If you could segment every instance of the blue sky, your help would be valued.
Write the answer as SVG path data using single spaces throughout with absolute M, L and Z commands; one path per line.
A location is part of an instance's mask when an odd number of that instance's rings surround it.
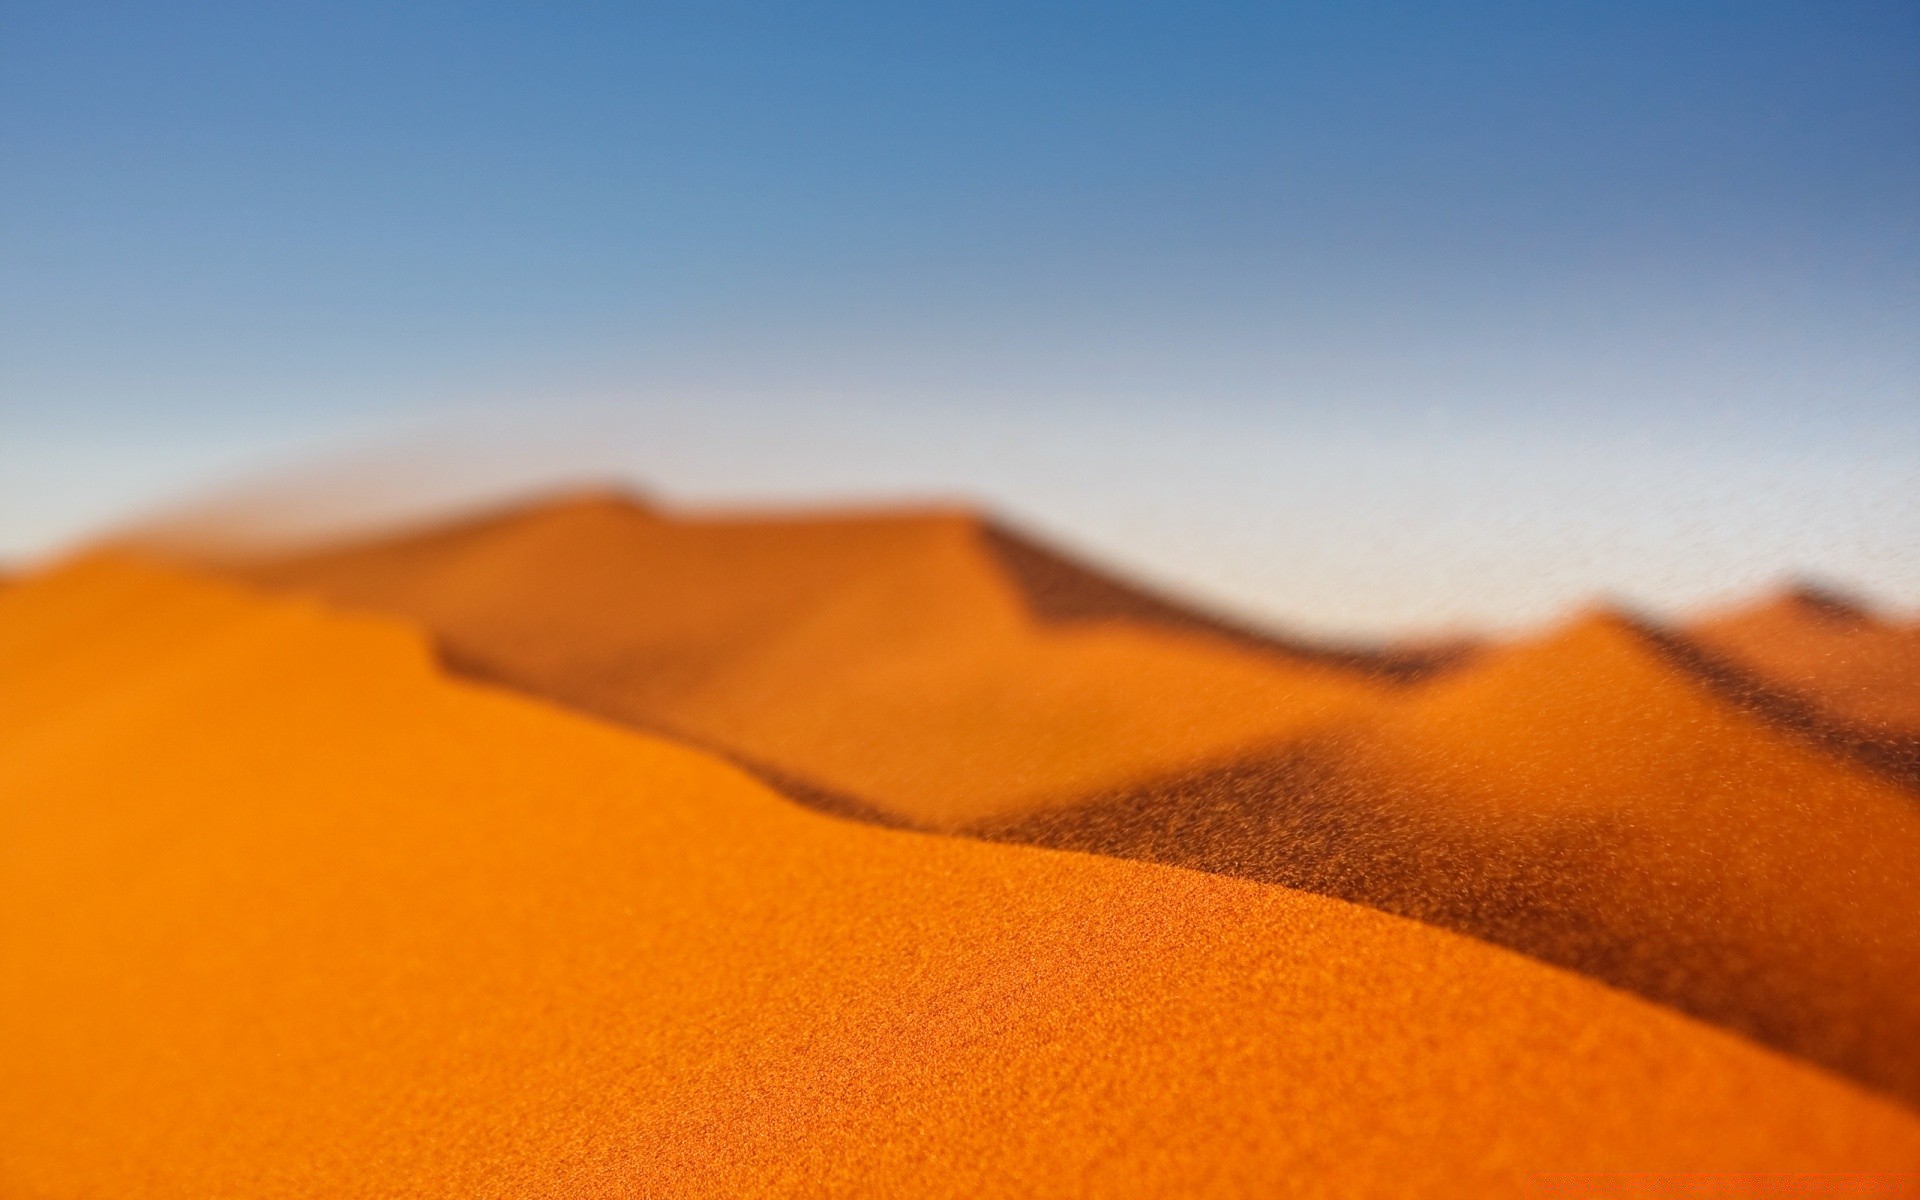
M 1859 534 L 1879 520 L 1878 566 L 1831 566 L 1884 588 L 1920 587 L 1920 567 L 1889 566 L 1901 537 L 1920 543 L 1898 470 L 1864 467 L 1853 495 L 1846 466 L 1920 448 L 1920 10 L 1910 3 L 728 5 L 24 4 L 0 0 L 0 476 L 0 553 L 32 553 L 168 492 L 399 428 L 615 411 L 636 477 L 674 474 L 646 453 L 645 413 L 737 422 L 746 396 L 772 421 L 847 428 L 844 464 L 825 448 L 817 489 L 870 483 L 857 430 L 878 410 L 907 446 L 919 412 L 933 430 L 1020 428 L 1082 458 L 1167 423 L 1222 440 L 1349 446 L 1443 427 L 1466 465 L 1519 437 L 1578 461 L 1587 442 L 1701 454 L 1820 464 L 1793 477 Z M 992 481 L 943 470 L 936 445 L 923 451 L 928 486 L 994 494 Z M 1199 452 L 1140 489 L 1178 493 L 1211 468 Z M 710 470 L 713 491 L 752 490 L 746 461 Z

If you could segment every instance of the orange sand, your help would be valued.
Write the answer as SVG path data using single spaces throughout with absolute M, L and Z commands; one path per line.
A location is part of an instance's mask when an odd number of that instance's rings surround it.
M 1487 911 L 1501 899 L 1482 886 L 1481 919 L 1503 941 L 1749 1033 L 1920 1101 L 1920 924 L 1920 795 L 1733 708 L 1673 667 L 1625 622 L 1600 616 L 1509 651 L 1415 699 L 1371 732 L 1368 768 L 1460 834 L 1461 849 L 1497 862 L 1480 877 L 1530 889 L 1523 911 Z
M 1532 1170 L 1913 1169 L 1920 1166 L 1920 1118 L 1833 1077 L 1610 989 L 1457 935 L 1308 894 L 1137 863 L 890 831 L 808 813 L 712 757 L 499 691 L 448 681 L 413 631 L 105 557 L 0 593 L 0 1177 L 6 1195 L 1012 1195 L 1061 1194 L 1518 1195 Z
M 950 829 L 997 815 L 1053 806 L 1150 774 L 1235 756 L 1373 701 L 1393 685 L 1354 668 L 1252 651 L 1219 636 L 1110 618 L 1064 624 L 1040 619 L 992 553 L 986 526 L 960 511 L 777 519 L 671 518 L 617 498 L 591 497 L 437 533 L 247 568 L 248 578 L 422 621 L 460 668 L 634 724 L 714 747 L 925 828 Z
M 1488 653 L 1480 662 L 1313 741 L 1230 767 L 1159 780 L 1082 805 L 983 828 L 988 836 L 1200 867 L 1354 899 L 1501 943 L 1670 1004 L 1920 1102 L 1920 926 L 1920 798 L 1904 787 L 1730 704 L 1663 656 L 1657 644 L 1627 622 L 1600 614 L 1543 638 Z
M 1920 741 L 1920 621 L 1892 622 L 1836 597 L 1803 588 L 1748 606 L 1709 615 L 1689 625 L 1686 632 L 1702 648 L 1751 673 L 1758 681 L 1797 696 L 1851 729 L 1887 740 Z
M 1108 602 L 1093 620 L 1048 619 L 981 521 L 961 513 L 762 519 L 677 519 L 612 498 L 583 498 L 416 536 L 243 568 L 248 577 L 419 620 L 437 633 L 451 662 L 477 674 L 728 753 L 801 799 L 872 819 L 1186 866 L 1314 890 L 1463 931 L 1632 990 L 1920 1102 L 1920 859 L 1920 796 L 1901 778 L 1748 702 L 1679 641 L 1606 616 L 1496 650 L 1417 684 L 1359 659 L 1267 650 Z M 1863 658 L 1814 653 L 1841 636 L 1794 608 L 1787 621 L 1767 609 L 1695 630 L 1703 645 L 1742 642 L 1764 662 L 1801 664 L 1793 686 L 1858 699 L 1867 693 L 1821 673 L 1831 661 L 1864 678 Z M 1920 698 L 1920 669 L 1881 655 L 1871 694 L 1880 712 Z M 1845 637 L 1892 646 L 1905 632 L 1854 623 Z

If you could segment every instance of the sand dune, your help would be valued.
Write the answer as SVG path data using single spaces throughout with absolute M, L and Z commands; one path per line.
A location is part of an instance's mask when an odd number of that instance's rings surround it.
M 1826 1074 L 1629 996 L 1471 939 L 1310 894 L 1145 864 L 881 829 L 806 812 L 715 758 L 507 692 L 449 681 L 407 625 L 342 615 L 120 560 L 95 558 L 0 594 L 0 1085 L 0 1190 L 22 1195 L 512 1195 L 1079 1194 L 1522 1195 L 1534 1170 L 1908 1170 L 1920 1163 L 1920 1118 Z
M 1749 605 L 1713 613 L 1688 624 L 1682 632 L 1689 648 L 1730 680 L 1735 691 L 1756 692 L 1763 708 L 1768 702 L 1786 718 L 1839 747 L 1920 782 L 1920 621 L 1891 621 L 1831 591 L 1802 586 Z
M 583 497 L 408 538 L 239 568 L 245 578 L 423 622 L 457 668 L 725 752 L 842 811 L 872 813 L 927 829 L 950 829 L 995 816 L 1055 806 L 1153 774 L 1230 758 L 1376 701 L 1445 657 L 1317 649 L 1249 634 L 1113 584 L 959 510 L 776 518 L 674 518 L 617 497 Z
M 1085 804 L 983 827 L 984 835 L 1191 866 L 1343 896 L 1505 944 L 1730 1027 L 1909 1098 L 1920 1101 L 1920 1011 L 1910 981 L 1920 977 L 1920 934 L 1906 915 L 1920 910 L 1920 800 L 1909 789 L 1735 707 L 1672 663 L 1636 623 L 1599 613 L 1540 639 L 1491 652 L 1478 664 L 1320 738 L 1226 767 L 1167 778 Z
M 1837 676 L 1806 645 L 1866 645 L 1858 620 L 1837 634 L 1796 608 L 1784 633 L 1771 607 L 1675 633 L 1604 613 L 1514 646 L 1419 653 L 1331 651 L 1246 632 L 1145 594 L 960 511 L 686 519 L 600 495 L 523 509 L 423 534 L 234 568 L 250 580 L 421 621 L 456 668 L 721 753 L 812 805 L 874 821 L 1176 864 L 1323 892 L 1475 935 L 1672 1005 L 1920 1103 L 1920 940 L 1907 916 L 1920 908 L 1920 798 L 1898 766 L 1831 735 L 1837 713 L 1863 714 L 1861 653 Z M 1920 689 L 1894 657 L 1877 657 L 1873 712 L 1894 712 Z M 1729 675 L 1727 646 L 1788 644 L 1768 651 Z M 1776 684 L 1737 687 L 1764 669 Z

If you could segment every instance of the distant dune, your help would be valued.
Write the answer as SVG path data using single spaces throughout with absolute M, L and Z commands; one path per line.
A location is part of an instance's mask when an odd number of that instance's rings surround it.
M 558 502 L 428 533 L 234 569 L 246 579 L 422 621 L 454 667 L 713 748 L 792 780 L 827 802 L 925 828 L 954 829 L 989 817 L 1055 806 L 1152 774 L 1237 755 L 1374 701 L 1435 656 L 1329 650 L 1243 632 L 1108 581 L 962 511 L 840 513 L 815 517 L 677 518 L 618 497 L 596 496 Z
M 1752 604 L 1709 615 L 1686 626 L 1684 636 L 1699 654 L 1734 680 L 1736 689 L 1771 694 L 1797 704 L 1801 712 L 1783 711 L 1781 715 L 1858 754 L 1862 753 L 1920 781 L 1920 632 L 1920 620 L 1891 621 L 1829 590 L 1802 586 Z

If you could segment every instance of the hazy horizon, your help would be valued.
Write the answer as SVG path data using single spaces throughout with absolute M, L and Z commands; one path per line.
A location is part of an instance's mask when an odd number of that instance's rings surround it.
M 1668 611 L 1808 573 L 1910 609 L 1920 598 L 1920 59 L 1920 11 L 1903 4 L 1264 6 L 851 6 L 801 13 L 749 6 L 506 8 L 15 6 L 0 18 L 0 558 L 22 562 L 193 495 L 326 461 L 417 456 L 419 504 L 612 475 L 690 502 L 958 496 L 996 508 L 1158 582 L 1243 612 L 1331 632 L 1531 623 L 1605 594 Z

